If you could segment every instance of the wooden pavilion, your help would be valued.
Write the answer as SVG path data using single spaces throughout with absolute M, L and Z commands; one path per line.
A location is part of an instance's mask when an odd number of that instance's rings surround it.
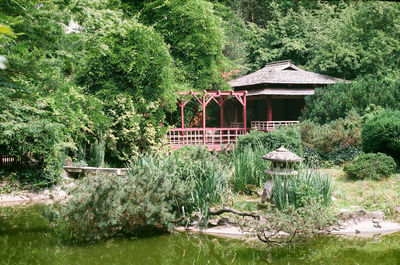
M 217 150 L 235 143 L 238 136 L 247 133 L 248 129 L 256 128 L 263 131 L 272 131 L 278 126 L 285 126 L 299 123 L 298 119 L 305 104 L 303 97 L 314 94 L 315 87 L 328 85 L 347 81 L 341 79 L 303 70 L 287 60 L 268 64 L 263 68 L 253 73 L 235 79 L 228 82 L 234 91 L 181 92 L 178 102 L 181 112 L 181 127 L 168 130 L 167 137 L 170 145 L 175 149 L 188 145 L 206 145 L 211 150 Z M 191 99 L 196 101 L 202 106 L 202 126 L 198 128 L 184 128 L 184 108 Z M 206 108 L 213 100 L 220 108 L 220 127 L 207 127 Z
M 275 126 L 284 125 L 288 123 L 296 123 L 305 105 L 304 96 L 313 95 L 317 86 L 325 86 L 341 82 L 345 82 L 345 80 L 304 70 L 292 64 L 290 60 L 285 61 L 273 62 L 268 64 L 263 68 L 253 73 L 229 81 L 230 86 L 235 90 L 244 90 L 248 91 L 248 100 L 247 117 L 251 122 L 250 127 L 256 127 L 261 130 L 273 130 Z

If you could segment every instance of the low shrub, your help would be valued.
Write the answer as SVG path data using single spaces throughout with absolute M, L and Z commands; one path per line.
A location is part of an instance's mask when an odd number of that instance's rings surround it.
M 335 148 L 334 150 L 328 153 L 320 152 L 314 149 L 304 146 L 303 162 L 310 168 L 323 168 L 330 167 L 333 165 L 342 165 L 351 161 L 356 157 L 362 153 L 361 147 L 352 147 L 352 146 L 342 149 Z
M 81 180 L 72 191 L 70 200 L 63 204 L 50 215 L 52 223 L 57 226 L 59 231 L 73 241 L 93 241 L 122 234 L 128 235 L 150 230 L 164 230 L 171 226 L 171 222 L 182 215 L 181 207 L 190 199 L 190 193 L 193 189 L 193 185 L 189 182 L 182 180 L 175 170 L 174 160 L 168 157 L 144 156 L 138 158 L 130 164 L 130 168 L 126 177 L 108 176 L 103 175 L 89 176 Z
M 382 153 L 374 154 L 370 153 L 368 154 L 362 154 L 350 163 L 344 166 L 344 171 L 348 177 L 356 179 L 364 179 L 366 178 L 371 179 L 380 180 L 394 173 L 396 168 L 396 164 L 393 158 Z
M 323 153 L 329 153 L 336 150 L 346 149 L 352 147 L 359 147 L 361 144 L 361 117 L 356 112 L 352 111 L 347 115 L 345 119 L 339 119 L 323 125 L 320 125 L 311 121 L 307 120 L 300 123 L 300 127 L 301 138 L 304 145 L 317 151 Z
M 336 218 L 332 212 L 327 207 L 316 202 L 311 202 L 300 208 L 296 208 L 292 205 L 282 210 L 275 208 L 268 209 L 261 219 L 242 222 L 242 226 L 255 233 L 260 240 L 265 243 L 275 243 L 277 244 L 297 242 L 306 238 L 314 237 L 319 234 L 328 227 L 336 223 Z M 283 234 L 287 236 L 282 236 Z
M 264 148 L 260 147 L 253 147 L 248 146 L 236 151 L 236 150 L 232 153 L 233 173 L 231 179 L 231 183 L 235 191 L 242 193 L 251 194 L 256 192 L 258 188 L 263 186 L 268 176 L 264 172 L 268 165 L 267 161 L 263 160 L 262 157 L 265 153 Z
M 266 133 L 259 131 L 252 131 L 249 133 L 238 138 L 238 144 L 237 149 L 241 150 L 248 146 L 253 147 L 263 147 L 265 152 L 269 152 L 274 150 L 282 146 L 291 151 L 301 156 L 302 154 L 302 149 L 301 136 L 299 131 L 297 127 L 293 126 L 283 127 L 278 128 L 271 132 Z
M 302 171 L 297 175 L 283 177 L 278 175 L 273 177 L 273 183 L 274 183 L 271 194 L 271 202 L 279 209 L 285 209 L 291 205 L 297 208 L 303 207 L 312 201 L 323 205 L 327 205 L 331 202 L 333 187 L 332 177 L 327 176 L 323 176 L 316 172 L 312 171 Z
M 365 123 L 362 128 L 362 134 L 361 132 L 362 142 L 362 148 L 364 152 L 368 152 L 375 153 L 379 152 L 384 153 L 396 159 L 396 160 L 400 160 L 400 110 L 383 110 L 374 115 L 369 119 Z

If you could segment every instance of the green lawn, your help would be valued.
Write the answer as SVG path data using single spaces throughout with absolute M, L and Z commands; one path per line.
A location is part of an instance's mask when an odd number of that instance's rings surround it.
M 400 206 L 400 175 L 392 175 L 391 177 L 381 181 L 369 180 L 349 180 L 341 168 L 332 168 L 330 169 L 325 169 L 321 170 L 321 173 L 331 175 L 334 179 L 334 191 L 333 195 L 334 199 L 333 204 L 334 209 L 338 211 L 341 209 L 357 210 L 358 209 L 363 208 L 369 211 L 380 210 L 384 212 L 387 218 L 396 220 L 400 218 L 394 210 L 395 208 Z

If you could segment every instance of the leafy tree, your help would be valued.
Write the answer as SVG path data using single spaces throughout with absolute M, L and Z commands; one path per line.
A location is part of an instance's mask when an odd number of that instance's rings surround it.
M 156 0 L 147 3 L 141 13 L 140 18 L 145 24 L 153 26 L 163 37 L 165 41 L 169 46 L 170 52 L 181 74 L 180 79 L 191 87 L 199 90 L 228 88 L 227 84 L 223 81 L 220 71 L 226 68 L 226 58 L 222 55 L 223 40 L 223 33 L 221 27 L 221 19 L 215 14 L 212 3 L 202 0 L 174 0 L 170 1 Z
M 133 20 L 124 22 L 104 35 L 89 41 L 90 49 L 85 60 L 86 62 L 80 73 L 79 82 L 103 101 L 107 116 L 111 118 L 112 130 L 108 145 L 111 157 L 126 162 L 140 151 L 146 151 L 159 145 L 165 131 L 160 125 L 164 118 L 165 112 L 175 107 L 175 86 L 173 61 L 161 36 L 152 29 Z
M 400 81 L 393 77 L 389 76 L 377 78 L 375 75 L 369 75 L 358 79 L 350 83 L 339 83 L 325 88 L 321 87 L 316 88 L 314 96 L 305 97 L 306 107 L 302 115 L 302 119 L 309 119 L 318 123 L 323 124 L 339 118 L 343 118 L 353 109 L 358 113 L 362 115 L 367 107 L 372 104 L 383 107 L 396 109 L 400 107 Z

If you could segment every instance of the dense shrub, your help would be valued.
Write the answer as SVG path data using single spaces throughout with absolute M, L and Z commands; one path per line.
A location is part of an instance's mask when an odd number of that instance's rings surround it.
M 306 97 L 306 107 L 302 117 L 317 123 L 322 124 L 341 118 L 344 118 L 352 109 L 356 110 L 359 114 L 363 115 L 366 108 L 371 104 L 373 104 L 387 108 L 399 108 L 400 96 L 400 81 L 396 78 L 391 77 L 379 78 L 375 75 L 371 75 L 359 79 L 351 83 L 340 83 L 326 88 L 320 87 L 315 89 L 315 95 Z
M 269 152 L 274 150 L 282 146 L 291 151 L 301 156 L 302 154 L 302 150 L 301 137 L 299 131 L 296 127 L 282 127 L 274 130 L 274 131 L 266 133 L 259 131 L 252 131 L 249 133 L 238 138 L 238 145 L 237 149 L 240 150 L 248 146 L 253 147 L 263 147 L 265 152 Z
M 387 110 L 383 110 L 370 118 L 365 123 L 362 129 L 362 147 L 365 152 L 379 152 L 384 153 L 400 161 L 400 111 Z
M 357 113 L 353 111 L 343 119 L 339 119 L 323 125 L 318 124 L 309 120 L 304 121 L 300 123 L 300 130 L 302 142 L 308 147 L 312 148 L 320 152 L 327 153 L 337 150 L 345 149 L 351 147 L 359 147 L 361 143 L 361 117 Z
M 291 205 L 297 208 L 303 207 L 304 206 L 311 202 L 315 202 L 324 205 L 328 205 L 331 201 L 333 188 L 332 183 L 332 178 L 328 176 L 323 176 L 318 173 L 311 171 L 302 171 L 297 175 L 282 177 L 278 175 L 273 177 L 273 181 L 274 185 L 271 194 L 271 201 L 280 209 L 284 209 Z
M 182 180 L 176 172 L 174 160 L 166 157 L 147 156 L 137 158 L 131 165 L 126 177 L 100 175 L 87 177 L 81 180 L 72 191 L 70 200 L 61 205 L 53 217 L 54 224 L 58 227 L 63 234 L 76 241 L 91 241 L 123 234 L 133 234 L 141 231 L 152 230 L 164 230 L 168 228 L 173 220 L 182 215 L 181 207 L 190 199 L 190 193 L 193 188 L 192 183 Z
M 283 209 L 272 208 L 267 210 L 265 215 L 261 219 L 242 224 L 244 226 L 250 226 L 249 230 L 255 233 L 260 240 L 265 243 L 292 243 L 305 238 L 310 238 L 320 234 L 323 230 L 332 225 L 336 222 L 336 218 L 333 214 L 327 207 L 316 202 L 312 201 L 302 207 L 296 208 L 292 205 Z M 283 233 L 288 236 L 282 236 Z
M 396 164 L 393 158 L 382 153 L 374 154 L 371 153 L 367 154 L 362 154 L 355 159 L 355 160 L 348 164 L 344 166 L 344 171 L 350 178 L 361 179 L 369 178 L 370 179 L 380 180 L 394 173 L 396 168 Z
M 101 175 L 87 177 L 80 181 L 72 191 L 70 200 L 63 204 L 50 216 L 54 224 L 59 226 L 59 230 L 65 235 L 76 241 L 91 241 L 123 234 L 133 234 L 139 232 L 153 230 L 164 230 L 170 227 L 173 221 L 185 215 L 189 218 L 194 215 L 201 219 L 206 219 L 209 207 L 215 204 L 221 203 L 228 193 L 227 174 L 227 169 L 219 163 L 218 159 L 204 148 L 188 147 L 168 156 L 150 155 L 139 156 L 130 163 L 127 177 L 107 176 Z
M 318 124 L 309 120 L 304 121 L 300 123 L 300 130 L 302 141 L 304 148 L 304 162 L 311 167 L 321 167 L 333 165 L 341 165 L 354 159 L 354 157 L 360 154 L 361 150 L 361 127 L 362 119 L 356 112 L 352 111 L 343 119 L 339 119 L 323 125 Z

